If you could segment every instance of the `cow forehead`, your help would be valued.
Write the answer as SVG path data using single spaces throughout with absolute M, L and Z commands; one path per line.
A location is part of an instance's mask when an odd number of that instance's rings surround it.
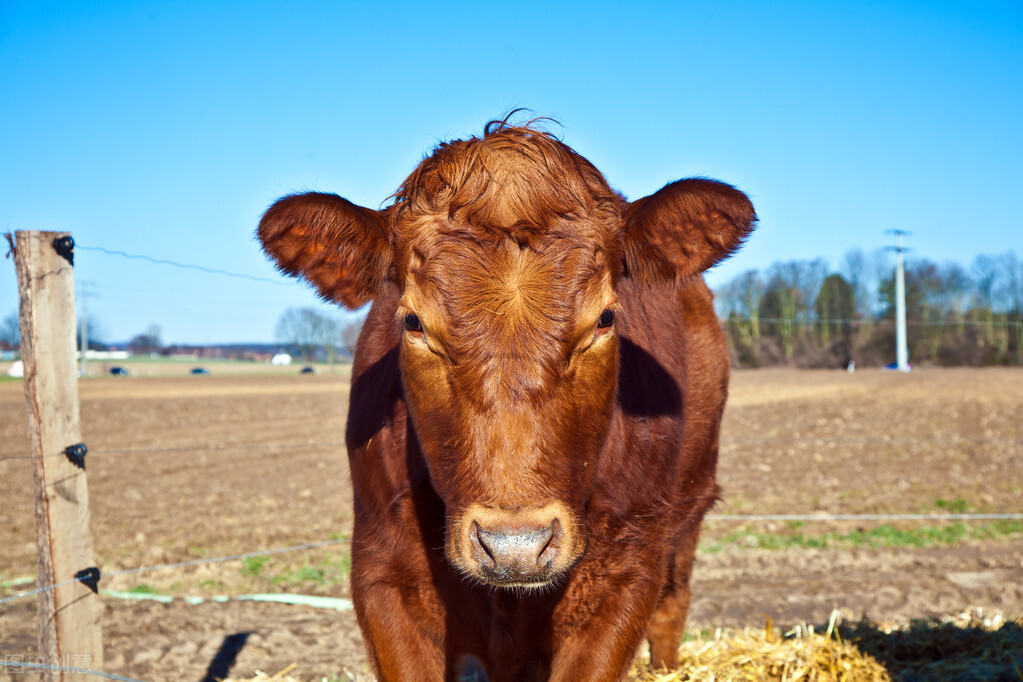
M 540 246 L 523 247 L 510 238 L 488 243 L 456 237 L 435 240 L 427 251 L 417 251 L 408 270 L 403 301 L 410 309 L 420 311 L 433 323 L 430 333 L 435 335 L 466 379 L 481 385 L 497 382 L 516 391 L 531 394 L 553 387 L 580 335 L 592 332 L 592 324 L 603 308 L 613 302 L 612 273 L 601 245 L 586 240 L 548 240 Z
M 513 344 L 525 330 L 542 336 L 554 336 L 571 331 L 581 315 L 593 314 L 593 308 L 603 305 L 610 289 L 611 276 L 603 250 L 598 245 L 583 241 L 548 243 L 543 249 L 523 248 L 509 238 L 494 244 L 454 238 L 437 241 L 430 250 L 417 252 L 406 279 L 407 298 L 437 309 L 450 333 L 474 330 Z M 505 344 L 500 344 L 509 353 L 515 349 Z

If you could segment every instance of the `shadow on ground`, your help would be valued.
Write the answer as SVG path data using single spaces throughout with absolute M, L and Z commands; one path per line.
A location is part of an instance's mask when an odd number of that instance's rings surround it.
M 1023 680 L 1023 621 L 1009 621 L 994 630 L 978 624 L 962 625 L 945 622 L 920 620 L 914 621 L 906 628 L 889 632 L 869 621 L 865 620 L 855 624 L 846 623 L 837 629 L 841 638 L 873 657 L 886 668 L 894 681 L 919 682 L 932 680 L 946 682 L 971 682 L 979 680 L 994 682 Z
M 206 674 L 200 682 L 216 682 L 228 678 L 230 670 L 234 665 L 240 652 L 244 647 L 251 633 L 247 632 L 242 632 L 226 636 L 223 642 L 207 669 Z

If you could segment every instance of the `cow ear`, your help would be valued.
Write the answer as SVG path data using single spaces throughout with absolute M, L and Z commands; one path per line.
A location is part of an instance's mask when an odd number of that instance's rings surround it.
M 265 253 L 275 261 L 279 269 L 292 276 L 301 276 L 316 287 L 321 296 L 351 309 L 357 308 L 372 299 L 384 284 L 391 259 L 388 236 L 386 211 L 377 211 L 356 205 L 334 194 L 306 193 L 284 197 L 273 204 L 262 217 L 257 232 Z
M 631 203 L 626 210 L 623 243 L 627 276 L 649 283 L 681 281 L 700 273 L 736 251 L 752 231 L 757 219 L 752 203 L 744 193 L 727 184 L 705 179 L 685 179 L 669 184 L 654 194 Z

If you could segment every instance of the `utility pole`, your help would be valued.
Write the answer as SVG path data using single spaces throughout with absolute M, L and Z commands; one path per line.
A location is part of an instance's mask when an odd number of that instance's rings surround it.
M 81 376 L 88 376 L 88 350 L 89 346 L 87 305 L 86 304 L 87 298 L 94 293 L 88 289 L 94 282 L 84 281 L 79 282 L 78 298 L 81 302 L 80 332 L 81 340 Z
M 887 232 L 896 236 L 896 244 L 894 248 L 896 252 L 895 290 L 896 336 L 896 370 L 904 372 L 910 371 L 907 337 L 905 276 L 903 236 L 910 233 L 902 230 L 888 230 Z

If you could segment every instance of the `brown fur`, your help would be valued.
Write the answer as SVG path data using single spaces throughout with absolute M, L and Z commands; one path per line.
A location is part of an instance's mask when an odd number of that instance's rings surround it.
M 304 276 L 325 296 L 349 307 L 374 300 L 356 350 L 347 439 L 355 498 L 352 591 L 370 658 L 379 677 L 388 680 L 490 679 L 621 680 L 644 635 L 650 638 L 654 663 L 673 664 L 689 605 L 689 580 L 701 519 L 718 494 L 715 476 L 720 420 L 727 388 L 728 355 L 701 272 L 737 249 L 757 220 L 747 197 L 730 186 L 701 178 L 679 181 L 631 204 L 618 196 L 590 163 L 543 130 L 491 122 L 482 137 L 442 144 L 406 180 L 382 212 L 359 207 L 330 194 L 286 196 L 267 211 L 258 230 L 265 249 L 287 273 Z

